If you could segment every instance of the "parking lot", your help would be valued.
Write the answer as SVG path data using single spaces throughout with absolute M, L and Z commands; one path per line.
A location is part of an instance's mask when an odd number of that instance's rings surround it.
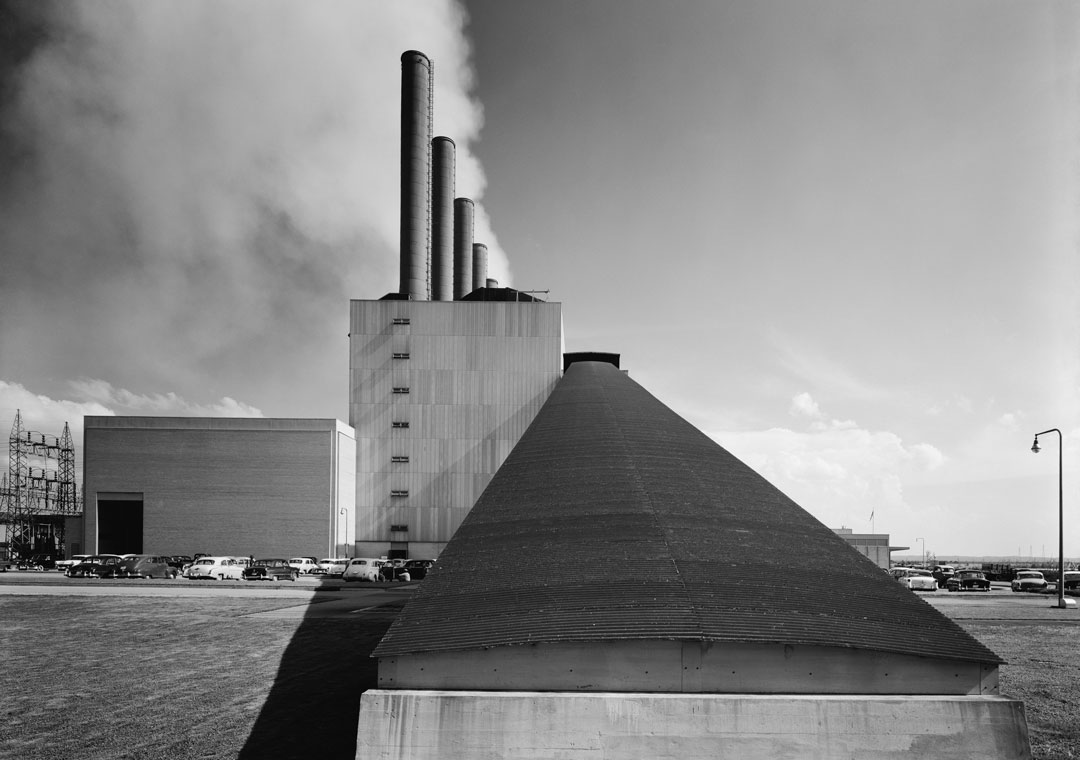
M 33 760 L 37 758 L 257 758 L 317 755 L 323 760 L 354 757 L 359 695 L 376 684 L 376 668 L 369 654 L 417 584 L 413 583 L 349 583 L 316 577 L 270 583 L 144 579 L 112 580 L 64 578 L 59 572 L 0 572 L 0 695 L 4 718 L 0 756 Z M 1001 668 L 1002 691 L 1025 700 L 1036 760 L 1080 757 L 1080 720 L 1075 709 L 1080 673 L 1075 654 L 1080 644 L 1080 612 L 1053 608 L 1054 595 L 1017 594 L 998 587 L 989 593 L 923 593 L 919 596 L 955 620 L 1010 663 Z

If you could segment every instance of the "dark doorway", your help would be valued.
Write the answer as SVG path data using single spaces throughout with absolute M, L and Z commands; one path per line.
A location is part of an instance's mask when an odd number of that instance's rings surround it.
M 112 554 L 143 553 L 143 503 L 142 499 L 106 500 L 99 499 L 97 504 L 98 520 L 98 552 Z

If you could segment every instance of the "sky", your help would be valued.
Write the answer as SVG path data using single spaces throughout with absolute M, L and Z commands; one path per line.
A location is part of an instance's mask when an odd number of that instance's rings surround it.
M 1080 5 L 1065 0 L 741 1 L 525 0 L 104 0 L 94 3 L 0 0 L 0 424 L 59 435 L 67 421 L 80 447 L 84 413 L 348 418 L 348 302 L 397 290 L 400 54 L 421 49 L 435 62 L 434 130 L 457 144 L 457 193 L 477 201 L 477 239 L 490 247 L 490 277 L 562 303 L 567 350 L 618 352 L 631 377 L 831 527 L 890 534 L 898 555 L 1057 557 L 1057 461 L 1062 451 L 1067 557 L 1080 556 Z M 1064 434 L 1043 436 L 1038 456 L 1029 452 L 1034 434 L 1053 427 Z

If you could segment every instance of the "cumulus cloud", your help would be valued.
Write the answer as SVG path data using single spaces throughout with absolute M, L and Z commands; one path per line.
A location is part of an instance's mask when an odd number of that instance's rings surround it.
M 796 395 L 792 400 L 790 411 L 792 415 L 799 416 L 806 416 L 814 419 L 818 419 L 822 416 L 820 409 L 809 393 L 803 392 Z
M 946 461 L 942 452 L 929 443 L 906 444 L 896 433 L 863 429 L 853 421 L 831 419 L 807 392 L 793 396 L 789 410 L 798 417 L 807 418 L 806 430 L 776 428 L 760 431 L 710 433 L 712 437 L 830 527 L 857 524 L 862 527 L 871 511 L 880 516 L 908 510 L 904 495 L 904 484 L 936 469 Z
M 0 380 L 0 424 L 14 426 L 16 414 L 20 416 L 22 429 L 60 438 L 66 424 L 71 432 L 76 452 L 76 463 L 80 470 L 76 478 L 81 481 L 82 446 L 85 416 L 143 415 L 158 416 L 264 417 L 260 410 L 227 397 L 208 404 L 190 402 L 174 393 L 144 395 L 117 388 L 103 380 L 84 378 L 69 383 L 70 398 L 58 399 L 35 393 L 21 385 Z
M 435 130 L 457 142 L 460 189 L 479 203 L 477 239 L 487 243 L 492 276 L 509 281 L 509 267 L 481 204 L 486 180 L 473 151 L 484 116 L 472 93 L 473 79 L 463 8 L 451 0 L 406 3 L 369 0 L 114 0 L 94 4 L 61 0 L 54 3 L 12 5 L 13 36 L 25 42 L 15 60 L 0 59 L 0 126 L 8 165 L 0 178 L 0 248 L 20 259 L 0 280 L 0 365 L 61 378 L 88 374 L 116 382 L 123 366 L 124 382 L 213 398 L 215 386 L 249 386 L 253 366 L 280 391 L 319 380 L 311 395 L 347 394 L 333 379 L 344 374 L 348 298 L 378 298 L 397 287 L 400 55 L 406 49 L 422 49 L 435 63 Z M 282 414 L 309 415 L 300 397 Z M 40 324 L 56 325 L 43 352 Z
M 175 393 L 157 394 L 138 394 L 122 388 L 115 388 L 106 381 L 91 379 L 80 379 L 69 383 L 76 397 L 100 404 L 123 414 L 159 416 L 176 416 L 253 417 L 264 417 L 259 409 L 225 396 L 217 402 L 207 404 L 189 402 Z

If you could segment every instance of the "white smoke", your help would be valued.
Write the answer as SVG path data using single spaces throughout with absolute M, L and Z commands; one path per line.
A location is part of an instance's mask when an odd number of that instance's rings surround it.
M 20 258 L 0 279 L 0 367 L 23 369 L 13 380 L 42 373 L 60 377 L 93 376 L 146 393 L 177 393 L 209 400 L 252 387 L 251 402 L 282 416 L 303 416 L 332 395 L 345 410 L 347 299 L 376 298 L 397 289 L 400 55 L 406 49 L 421 49 L 436 63 L 436 130 L 457 142 L 460 190 L 479 202 L 484 190 L 483 172 L 471 151 L 483 119 L 473 94 L 464 11 L 451 1 L 369 2 L 362 0 L 114 0 L 84 4 L 73 0 L 52 6 L 47 33 L 17 71 L 15 97 L 5 105 L 4 123 L 20 148 L 19 161 L 0 180 L 0 248 Z M 488 243 L 492 274 L 505 280 L 510 272 L 484 214 L 475 239 Z M 267 386 L 308 391 L 283 404 Z

